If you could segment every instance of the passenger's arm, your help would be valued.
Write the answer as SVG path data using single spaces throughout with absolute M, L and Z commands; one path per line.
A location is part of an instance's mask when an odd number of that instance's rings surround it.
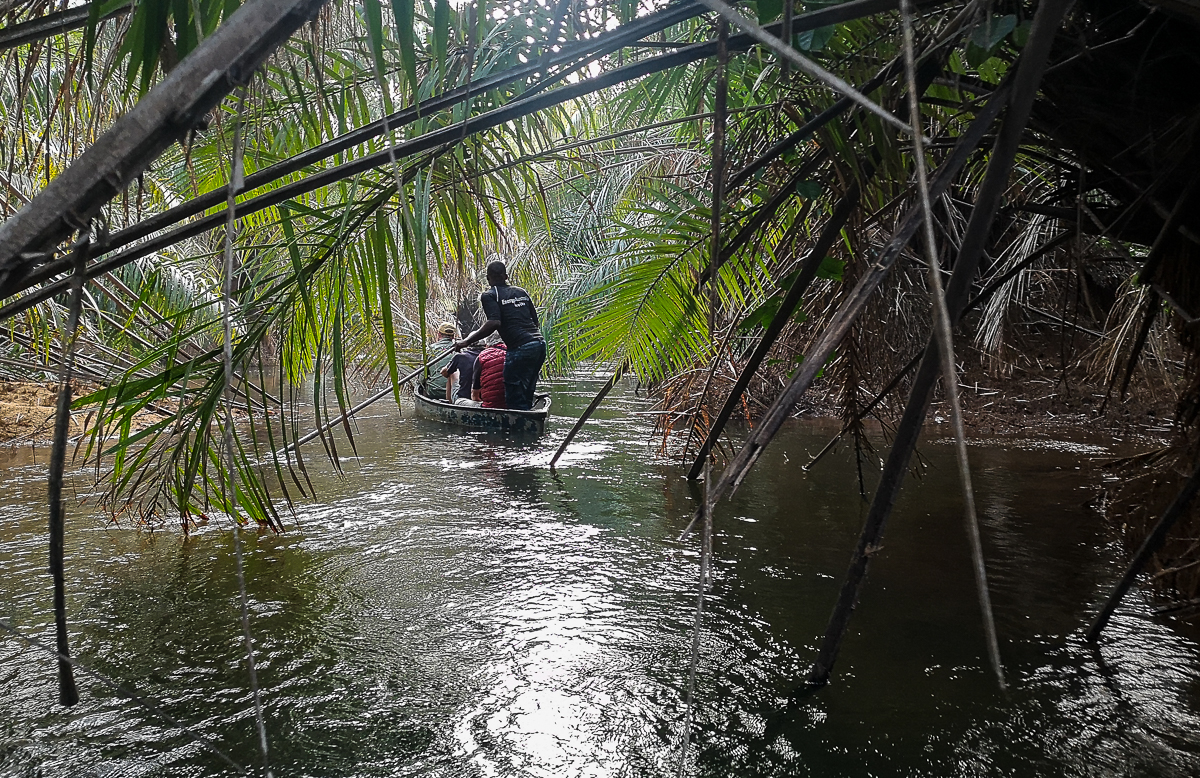
M 452 387 L 456 376 L 458 376 L 458 371 L 448 375 L 446 373 L 446 369 L 443 368 L 442 373 L 446 376 L 445 399 L 448 403 L 452 401 Z

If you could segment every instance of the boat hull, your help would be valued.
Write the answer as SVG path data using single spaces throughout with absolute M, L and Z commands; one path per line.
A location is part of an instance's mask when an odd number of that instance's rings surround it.
M 539 397 L 533 410 L 524 411 L 457 405 L 429 398 L 418 391 L 414 393 L 415 417 L 466 428 L 515 435 L 537 436 L 543 434 L 550 414 L 550 398 L 547 394 Z

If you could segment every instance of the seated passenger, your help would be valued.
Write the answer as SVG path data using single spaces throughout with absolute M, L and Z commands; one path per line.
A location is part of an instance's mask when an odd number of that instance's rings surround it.
M 431 366 L 429 371 L 426 375 L 426 395 L 435 399 L 441 399 L 447 390 L 448 382 L 440 370 L 451 361 L 452 355 L 447 354 Z M 457 327 L 452 322 L 442 322 L 437 328 L 438 339 L 430 342 L 427 348 L 428 355 L 432 357 L 445 350 L 454 343 L 454 339 L 457 333 Z
M 479 405 L 479 402 L 472 399 L 472 388 L 476 362 L 482 350 L 480 347 L 471 347 L 455 355 L 449 364 L 442 368 L 440 372 L 448 380 L 445 395 L 446 402 L 452 402 L 458 405 Z M 452 391 L 453 386 L 457 391 Z
M 504 364 L 507 354 L 505 344 L 497 339 L 497 342 L 482 351 L 476 361 L 472 387 L 472 399 L 480 402 L 484 408 L 505 408 Z

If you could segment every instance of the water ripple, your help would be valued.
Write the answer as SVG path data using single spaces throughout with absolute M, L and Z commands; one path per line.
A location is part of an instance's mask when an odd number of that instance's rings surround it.
M 307 462 L 322 501 L 298 506 L 295 526 L 282 536 L 246 534 L 249 605 L 276 776 L 667 776 L 677 769 L 696 585 L 696 541 L 676 542 L 698 493 L 651 454 L 642 399 L 617 392 L 568 449 L 553 475 L 545 468 L 569 426 L 562 418 L 532 447 L 481 434 L 461 434 L 382 410 L 358 421 L 356 457 L 346 457 L 341 475 L 312 455 Z M 734 501 L 720 510 L 697 682 L 696 773 L 706 776 L 1196 775 L 1200 765 L 1200 648 L 1169 622 L 1152 618 L 1140 593 L 1119 611 L 1097 653 L 1081 641 L 1080 629 L 1117 574 L 1117 560 L 1086 500 L 1091 477 L 1080 459 L 1107 450 L 1102 442 L 985 441 L 972 448 L 989 568 L 1011 693 L 998 694 L 985 664 L 949 449 L 931 446 L 925 478 L 905 488 L 828 688 L 784 705 L 811 664 L 864 514 L 852 457 L 832 455 L 809 475 L 798 469 L 827 437 L 797 425 L 771 446 Z M 67 536 L 72 649 L 87 665 L 135 689 L 248 766 L 258 764 L 229 535 L 217 521 L 188 539 L 114 528 L 74 508 Z M 218 759 L 154 715 L 81 674 L 81 704 L 70 712 L 57 708 L 53 660 L 0 636 L 0 775 L 212 776 L 233 774 Z M 43 519 L 44 458 L 12 455 L 0 521 L 3 616 L 28 634 L 52 640 Z M 558 387 L 555 408 L 577 414 L 607 374 Z

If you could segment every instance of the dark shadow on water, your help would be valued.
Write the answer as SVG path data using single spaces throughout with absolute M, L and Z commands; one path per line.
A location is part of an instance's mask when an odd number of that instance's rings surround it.
M 505 466 L 501 464 L 493 469 L 490 475 L 494 483 L 498 483 L 512 498 L 532 504 L 539 504 L 541 500 L 541 482 L 544 474 L 541 469 L 530 467 L 521 467 Z M 483 470 L 488 471 L 489 467 L 485 465 Z

